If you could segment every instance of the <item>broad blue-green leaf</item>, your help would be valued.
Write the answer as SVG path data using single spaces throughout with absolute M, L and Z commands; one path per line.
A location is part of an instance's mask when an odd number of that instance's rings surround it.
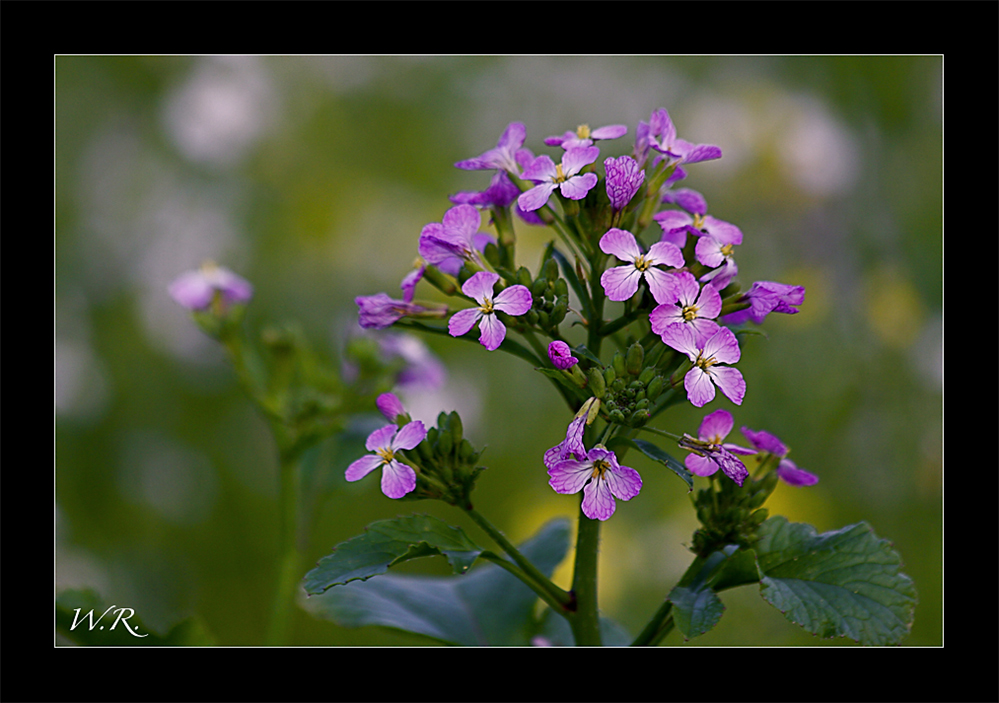
M 550 609 L 546 609 L 542 614 L 541 624 L 538 633 L 541 638 L 538 646 L 573 646 L 575 641 L 568 620 L 556 614 Z M 610 618 L 600 617 L 601 642 L 603 646 L 629 646 L 634 638 L 620 624 Z
M 678 586 L 671 591 L 668 598 L 673 604 L 673 616 L 675 625 L 686 641 L 711 630 L 718 622 L 724 612 L 724 607 L 721 601 L 712 589 L 704 583 L 699 587 L 693 588 Z
M 723 549 L 712 553 L 708 558 L 695 560 L 692 569 L 670 593 L 668 598 L 673 604 L 673 616 L 675 625 L 685 639 L 689 640 L 711 630 L 719 621 L 725 609 L 717 595 L 718 591 L 759 581 L 759 575 L 753 551 L 740 549 L 735 545 L 728 545 Z
M 193 615 L 176 624 L 165 634 L 158 633 L 147 627 L 133 608 L 122 605 L 108 604 L 92 589 L 70 589 L 60 593 L 56 600 L 56 628 L 58 633 L 77 645 L 92 646 L 205 646 L 214 645 L 215 641 L 201 620 Z
M 456 573 L 462 573 L 469 568 L 482 551 L 460 528 L 450 526 L 435 517 L 424 515 L 415 515 L 375 522 L 367 527 L 365 533 L 339 544 L 331 554 L 321 559 L 316 567 L 307 574 L 303 584 L 306 592 L 312 596 L 335 586 L 385 573 L 391 566 L 414 558 L 438 555 L 445 556 Z
M 755 548 L 762 577 L 760 594 L 789 619 L 822 638 L 845 636 L 864 644 L 875 645 L 898 644 L 908 635 L 912 625 L 917 595 L 913 581 L 901 571 L 901 558 L 888 541 L 878 538 L 867 524 L 863 522 L 819 535 L 811 525 L 788 522 L 784 517 L 774 517 L 762 524 Z
M 305 600 L 301 605 L 314 615 L 331 620 L 344 627 L 383 626 L 420 634 L 445 643 L 472 646 L 527 646 L 536 628 L 532 615 L 538 596 L 509 572 L 493 564 L 481 564 L 470 572 L 461 576 L 427 577 L 390 574 L 366 581 L 354 581 Z M 536 535 L 519 547 L 521 553 L 549 577 L 569 549 L 570 529 L 568 520 L 559 519 L 547 523 Z

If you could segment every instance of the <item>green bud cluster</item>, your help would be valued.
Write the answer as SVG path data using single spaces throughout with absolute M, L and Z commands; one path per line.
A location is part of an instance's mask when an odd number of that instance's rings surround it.
M 520 267 L 516 273 L 517 283 L 527 286 L 533 295 L 533 307 L 526 315 L 526 319 L 530 325 L 535 325 L 548 332 L 554 332 L 558 326 L 565 318 L 568 311 L 569 299 L 568 283 L 559 274 L 557 261 L 550 257 L 545 260 L 538 278 L 532 279 L 527 267 Z
M 476 465 L 482 452 L 475 449 L 468 439 L 463 436 L 463 424 L 457 412 L 446 413 L 441 412 L 436 426 L 429 429 L 426 438 L 414 449 L 405 453 L 407 460 L 418 467 L 416 490 L 409 494 L 407 498 L 425 498 L 438 499 L 465 509 L 472 508 L 470 497 L 477 477 L 486 468 Z
M 776 487 L 778 480 L 776 472 L 769 472 L 758 480 L 747 479 L 741 487 L 726 477 L 719 477 L 717 491 L 711 486 L 692 495 L 692 501 L 702 527 L 695 531 L 691 551 L 704 558 L 728 544 L 736 544 L 742 547 L 750 547 L 757 541 L 757 530 L 769 515 L 769 511 L 762 506 Z
M 604 390 L 604 400 L 604 407 L 611 422 L 634 427 L 642 426 L 650 417 L 651 406 L 664 390 L 664 379 L 654 366 L 645 366 L 647 360 L 643 346 L 636 342 L 629 347 L 625 353 L 617 352 L 612 359 L 610 365 L 602 369 L 602 386 Z M 591 377 L 591 388 L 596 388 L 600 383 L 594 384 Z

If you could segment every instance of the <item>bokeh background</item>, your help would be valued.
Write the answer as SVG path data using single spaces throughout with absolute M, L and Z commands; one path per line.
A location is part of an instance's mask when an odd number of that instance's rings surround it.
M 629 124 L 626 138 L 602 144 L 602 158 L 629 152 L 635 125 L 658 107 L 667 107 L 683 138 L 720 145 L 724 158 L 690 167 L 686 185 L 705 194 L 712 215 L 739 225 L 746 237 L 738 252 L 741 281 L 768 280 L 804 285 L 808 291 L 799 315 L 774 315 L 742 348 L 748 396 L 738 409 L 719 396 L 710 407 L 734 410 L 737 425 L 770 430 L 788 442 L 796 463 L 822 477 L 811 489 L 777 488 L 770 510 L 829 531 L 864 519 L 899 550 L 920 594 L 910 645 L 942 645 L 942 57 L 677 57 L 59 56 L 55 58 L 56 401 L 54 586 L 94 588 L 108 603 L 127 604 L 150 626 L 165 631 L 182 617 L 197 616 L 220 645 L 253 645 L 262 642 L 276 570 L 277 470 L 273 441 L 216 347 L 166 294 L 172 278 L 210 258 L 250 279 L 257 289 L 245 323 L 253 332 L 274 322 L 297 321 L 316 348 L 335 362 L 356 324 L 355 296 L 396 291 L 413 262 L 419 230 L 449 208 L 448 194 L 487 186 L 488 173 L 459 171 L 452 164 L 491 148 L 509 121 L 524 121 L 534 153 L 558 153 L 541 140 L 581 124 Z M 561 439 L 569 417 L 551 386 L 521 360 L 443 338 L 423 340 L 449 369 L 447 385 L 405 397 L 415 417 L 431 423 L 439 410 L 459 410 L 473 443 L 487 446 L 476 506 L 516 541 L 527 538 L 552 516 L 575 517 L 577 499 L 554 494 L 539 458 Z M 641 457 L 631 457 L 646 486 L 603 527 L 602 611 L 636 634 L 691 560 L 686 545 L 696 525 L 682 481 Z M 447 505 L 390 502 L 373 479 L 347 485 L 341 474 L 360 449 L 356 440 L 333 438 L 314 454 L 308 472 L 304 550 L 310 565 L 375 520 L 420 510 L 482 533 Z M 721 594 L 727 611 L 714 631 L 685 645 L 832 645 L 799 630 L 748 586 Z M 382 629 L 347 630 L 298 612 L 292 639 L 302 645 L 416 645 L 426 640 Z M 547 231 L 523 225 L 519 230 L 519 260 L 535 271 Z M 656 420 L 664 430 L 695 432 L 704 412 L 687 405 Z M 408 572 L 445 573 L 438 560 L 423 560 Z M 664 643 L 684 645 L 675 632 Z

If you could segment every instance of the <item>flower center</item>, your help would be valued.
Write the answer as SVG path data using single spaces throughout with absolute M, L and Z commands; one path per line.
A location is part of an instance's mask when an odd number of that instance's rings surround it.
M 562 165 L 557 163 L 556 168 L 556 175 L 554 179 L 556 183 L 561 183 L 565 181 L 566 177 L 563 171 Z
M 697 314 L 698 308 L 696 305 L 691 305 L 683 307 L 682 312 L 683 317 L 685 321 L 689 322 L 697 318 Z
M 726 257 L 730 257 L 733 252 L 733 244 L 726 244 L 721 247 L 721 253 Z
M 714 357 L 712 357 L 705 359 L 700 353 L 697 360 L 695 363 L 696 366 L 707 372 L 709 367 L 717 363 Z
M 589 139 L 591 132 L 589 126 L 585 124 L 578 126 L 576 132 L 577 137 L 581 139 Z
M 601 479 L 610 467 L 609 463 L 604 460 L 596 460 L 593 464 L 592 478 Z
M 651 263 L 645 259 L 644 255 L 640 255 L 635 258 L 634 264 L 637 270 L 641 272 L 645 272 L 651 265 Z
M 394 460 L 394 455 L 391 449 L 387 448 L 380 448 L 375 451 L 382 458 L 383 464 L 388 464 Z
M 480 311 L 484 314 L 490 314 L 494 312 L 494 308 L 492 300 L 488 298 L 484 298 L 484 303 L 479 307 Z
M 703 215 L 699 214 L 695 214 L 693 217 L 693 222 L 692 226 L 696 229 L 703 231 L 704 225 L 704 219 Z

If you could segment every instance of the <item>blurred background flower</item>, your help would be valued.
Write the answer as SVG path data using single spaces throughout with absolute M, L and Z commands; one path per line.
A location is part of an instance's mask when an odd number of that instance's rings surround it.
M 413 263 L 422 226 L 441 219 L 453 193 L 486 189 L 489 175 L 455 169 L 453 164 L 489 149 L 512 120 L 526 124 L 528 149 L 561 158 L 543 139 L 579 125 L 628 124 L 628 137 L 601 144 L 601 159 L 628 153 L 637 123 L 664 106 L 687 140 L 721 146 L 723 159 L 690 166 L 686 184 L 702 193 L 718 216 L 743 230 L 738 278 L 806 286 L 799 315 L 768 317 L 761 336 L 746 341 L 739 367 L 748 382 L 745 402 L 738 409 L 719 396 L 712 406 L 732 410 L 737 426 L 767 427 L 791 445 L 794 460 L 822 478 L 815 487 L 778 487 L 770 510 L 828 531 L 864 519 L 898 548 L 921 596 L 909 645 L 942 644 L 942 57 L 675 57 L 59 56 L 56 60 L 56 585 L 96 587 L 109 602 L 129 604 L 151 626 L 166 629 L 184 615 L 197 613 L 221 644 L 256 644 L 262 640 L 277 564 L 277 471 L 272 442 L 215 345 L 167 294 L 170 280 L 210 259 L 254 283 L 248 327 L 294 319 L 333 360 L 357 328 L 354 297 L 396 290 Z M 437 411 L 459 410 L 471 441 L 487 448 L 475 506 L 515 540 L 525 539 L 551 516 L 576 514 L 576 500 L 551 492 L 541 457 L 564 433 L 570 416 L 546 381 L 520 360 L 438 336 L 423 341 L 449 370 L 443 388 L 405 392 L 414 419 L 433 424 Z M 695 520 L 681 481 L 639 457 L 628 457 L 645 479 L 641 496 L 622 505 L 602 533 L 601 610 L 636 633 L 686 567 Z M 310 513 L 303 549 L 310 564 L 370 522 L 417 508 L 481 534 L 448 505 L 394 503 L 369 482 L 346 483 L 342 470 L 362 453 L 365 426 L 312 451 L 307 466 Z M 697 644 L 825 644 L 789 624 L 749 587 L 724 593 L 726 617 Z M 293 637 L 299 644 L 414 644 L 417 638 L 383 630 L 347 630 L 298 614 Z M 547 235 L 518 221 L 518 261 L 536 270 Z M 656 421 L 664 430 L 695 433 L 703 413 L 688 405 Z M 419 573 L 445 573 L 431 560 L 405 568 Z

